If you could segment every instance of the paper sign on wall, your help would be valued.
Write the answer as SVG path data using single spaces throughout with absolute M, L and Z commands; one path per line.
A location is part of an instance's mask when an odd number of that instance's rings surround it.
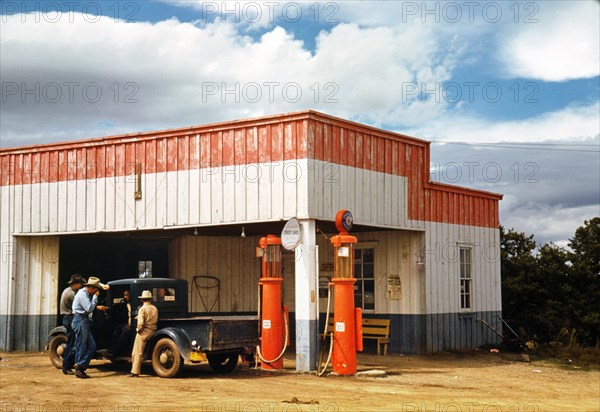
M 397 300 L 401 299 L 402 295 L 402 287 L 401 280 L 399 275 L 387 275 L 387 291 L 386 295 L 387 299 L 392 300 Z

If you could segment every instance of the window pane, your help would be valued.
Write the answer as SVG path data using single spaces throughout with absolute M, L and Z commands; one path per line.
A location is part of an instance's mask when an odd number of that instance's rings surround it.
M 374 256 L 373 249 L 362 249 L 363 255 L 363 261 L 366 263 L 373 263 L 374 259 Z
M 156 302 L 171 302 L 175 301 L 175 289 L 173 288 L 154 288 L 152 293 L 153 295 L 153 301 Z
M 355 307 L 363 308 L 362 307 L 362 294 L 358 294 L 358 293 L 354 295 L 355 299 Z
M 374 249 L 370 248 L 357 248 L 355 251 L 355 271 L 354 275 L 357 280 L 355 287 L 355 302 L 356 306 L 366 310 L 375 310 L 375 295 L 374 268 Z

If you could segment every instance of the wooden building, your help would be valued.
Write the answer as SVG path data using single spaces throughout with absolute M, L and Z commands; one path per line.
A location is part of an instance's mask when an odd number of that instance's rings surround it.
M 495 336 L 476 320 L 480 317 L 495 325 L 501 311 L 498 194 L 430 182 L 429 177 L 431 143 L 312 111 L 293 113 L 171 130 L 116 136 L 72 142 L 0 149 L 0 240 L 2 258 L 0 264 L 0 350 L 42 350 L 48 332 L 57 322 L 58 298 L 71 273 L 99 276 L 103 281 L 138 276 L 140 272 L 189 280 L 191 311 L 256 312 L 260 266 L 254 254 L 259 238 L 269 233 L 279 234 L 286 220 L 295 216 L 301 223 L 303 242 L 295 254 L 284 255 L 285 301 L 294 318 L 298 370 L 314 370 L 319 313 L 325 312 L 324 287 L 332 274 L 333 250 L 326 237 L 334 233 L 333 219 L 340 208 L 353 212 L 358 240 L 356 259 L 357 276 L 356 300 L 367 316 L 391 318 L 391 351 L 407 353 L 430 353 L 442 350 L 468 348 L 495 341 Z

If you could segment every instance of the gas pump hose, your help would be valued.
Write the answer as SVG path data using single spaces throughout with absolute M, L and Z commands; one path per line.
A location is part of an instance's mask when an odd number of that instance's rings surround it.
M 260 345 L 257 346 L 257 354 L 260 360 L 265 363 L 272 363 L 278 361 L 284 354 L 289 344 L 288 336 L 289 338 L 289 332 L 288 317 L 284 315 L 285 335 L 285 342 L 283 346 L 282 352 L 274 359 L 270 360 L 265 359 L 262 355 L 260 349 Z M 258 309 L 259 325 L 261 321 L 261 297 L 260 284 L 259 282 L 258 291 Z
M 325 321 L 325 328 L 323 336 L 323 343 L 321 347 L 319 362 L 319 369 L 322 362 L 324 345 L 323 345 L 326 341 L 327 337 L 329 320 L 330 313 L 331 293 L 331 285 L 328 285 L 327 308 L 327 313 Z M 322 376 L 326 371 L 328 366 L 331 359 L 333 346 L 333 335 L 330 338 L 330 344 L 329 353 L 325 365 L 322 370 L 318 371 L 317 370 L 318 376 Z

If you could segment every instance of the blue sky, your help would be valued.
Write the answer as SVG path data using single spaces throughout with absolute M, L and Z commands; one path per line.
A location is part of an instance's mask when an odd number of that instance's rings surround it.
M 330 2 L 255 2 L 149 1 L 29 2 L 4 0 L 0 4 L 2 107 L 0 111 L 0 147 L 7 147 L 207 123 L 309 108 L 437 142 L 432 147 L 432 172 L 436 180 L 505 193 L 500 217 L 503 225 L 534 234 L 539 242 L 553 241 L 564 245 L 583 220 L 600 215 L 600 141 L 600 111 L 599 3 L 595 1 L 464 2 L 360 1 Z M 458 164 L 461 179 L 452 175 Z

